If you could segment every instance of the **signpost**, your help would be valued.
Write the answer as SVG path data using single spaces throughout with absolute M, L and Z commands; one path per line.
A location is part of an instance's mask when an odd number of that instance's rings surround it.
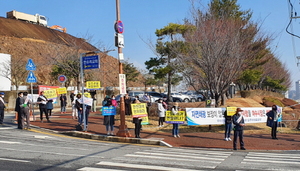
M 37 70 L 36 69 L 36 67 L 32 60 L 33 59 L 28 59 L 28 61 L 26 65 L 26 70 L 33 71 Z
M 32 71 L 29 71 L 29 73 L 27 77 L 26 82 L 31 83 L 36 83 L 37 81 L 37 79 Z
M 115 31 L 118 33 L 122 34 L 124 31 L 124 26 L 122 22 L 123 21 L 118 20 L 115 24 Z
M 82 57 L 82 67 L 84 70 L 87 69 L 96 69 L 100 68 L 99 56 L 97 55 L 93 56 L 88 56 Z
M 61 84 L 62 82 L 62 87 L 64 87 L 64 83 L 66 82 L 67 78 L 65 75 L 60 75 L 59 77 L 58 75 L 58 80 Z
M 36 66 L 32 60 L 33 59 L 28 59 L 28 61 L 26 65 L 26 70 L 30 71 L 27 77 L 26 82 L 30 83 L 31 87 L 31 102 L 33 102 L 33 90 L 32 83 L 36 83 L 37 81 L 37 79 L 32 71 L 35 71 L 36 70 Z M 29 114 L 33 116 L 33 120 L 35 120 L 34 113 L 34 107 L 33 109 L 31 104 L 30 108 L 32 109 L 30 111 L 32 112 Z
M 96 54 L 100 52 L 98 51 L 94 52 L 82 53 L 80 55 L 80 74 L 81 78 L 82 92 L 82 99 L 84 99 L 84 70 L 89 69 L 96 69 L 100 68 L 100 63 L 99 56 L 97 55 L 91 56 L 87 56 L 85 55 L 92 54 Z M 83 120 L 84 126 L 83 130 L 86 131 L 87 126 L 85 120 L 86 122 L 86 114 L 85 116 L 86 109 L 84 100 L 82 100 L 83 110 L 82 109 L 83 115 Z

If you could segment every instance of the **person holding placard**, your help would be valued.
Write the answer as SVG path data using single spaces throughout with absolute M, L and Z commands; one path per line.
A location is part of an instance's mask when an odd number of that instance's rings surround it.
M 173 123 L 172 135 L 176 138 L 177 138 L 181 137 L 179 135 L 179 124 L 177 123 Z M 171 111 L 173 115 L 177 115 L 179 111 L 178 107 L 178 103 L 176 102 L 172 108 Z
M 42 91 L 41 90 L 40 95 L 37 100 L 38 105 L 39 103 L 40 117 L 40 121 L 43 122 L 43 113 L 45 113 L 46 118 L 48 122 L 50 122 L 46 106 L 46 104 L 48 100 L 46 97 L 45 95 L 44 97 L 44 91 Z
M 232 122 L 232 116 L 229 116 L 227 110 L 224 112 L 225 122 L 225 139 L 223 140 L 228 141 L 232 141 L 230 137 L 231 136 Z
M 107 126 L 106 127 L 107 135 L 114 135 L 114 128 L 115 120 L 114 115 L 106 115 L 105 117 L 104 115 L 104 120 L 103 125 Z M 105 106 L 111 107 L 112 106 L 112 102 L 110 98 L 108 98 Z
M 244 148 L 243 133 L 243 129 L 245 125 L 244 118 L 242 114 L 243 110 L 241 108 L 237 108 L 236 113 L 237 114 L 233 115 L 233 124 L 235 125 L 234 128 L 234 137 L 233 146 L 233 150 L 237 150 L 237 139 L 239 136 L 240 145 L 240 149 L 243 150 L 247 150 Z
M 135 117 L 133 118 L 133 122 L 135 125 L 135 138 L 140 138 L 140 131 L 142 127 L 141 122 L 142 122 L 142 118 L 140 117 Z M 135 103 L 140 103 L 140 102 L 137 98 L 132 102 Z

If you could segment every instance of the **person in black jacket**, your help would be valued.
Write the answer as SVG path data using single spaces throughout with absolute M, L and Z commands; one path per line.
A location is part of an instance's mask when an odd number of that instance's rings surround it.
M 277 111 L 277 106 L 275 105 L 273 105 L 272 108 L 273 109 L 266 114 L 268 118 L 267 119 L 267 126 L 270 126 L 272 128 L 271 133 L 272 140 L 273 139 L 278 139 L 276 135 L 278 122 L 277 123 L 280 114 Z
M 135 117 L 133 118 L 133 122 L 135 125 L 135 138 L 140 138 L 140 131 L 142 128 L 142 124 L 141 126 L 142 120 L 142 118 L 140 117 Z M 140 102 L 137 98 L 132 102 L 135 103 L 140 103 Z
M 239 137 L 240 143 L 240 149 L 243 150 L 247 150 L 244 148 L 243 133 L 243 129 L 245 125 L 244 119 L 242 114 L 243 110 L 241 108 L 237 108 L 236 113 L 237 114 L 233 115 L 234 132 L 234 136 L 233 147 L 234 150 L 237 150 L 237 137 Z
M 46 118 L 48 122 L 50 122 L 46 106 L 46 104 L 48 100 L 46 97 L 45 95 L 44 97 L 44 92 L 42 91 L 41 90 L 40 95 L 37 100 L 38 104 L 39 104 L 40 116 L 40 121 L 43 122 L 43 113 L 45 113 Z
M 60 99 L 61 110 L 61 114 L 65 114 L 66 113 L 67 99 L 66 94 L 61 94 Z
M 0 124 L 2 125 L 3 124 L 4 116 L 4 109 L 6 108 L 4 100 L 4 92 L 0 92 Z
M 78 118 L 78 123 L 80 126 L 83 122 L 83 105 L 81 101 L 82 100 L 81 97 L 82 97 L 81 94 L 77 94 L 76 98 L 77 96 L 77 99 L 75 101 L 75 107 L 77 108 Z
M 16 128 L 20 129 L 23 129 L 21 122 L 22 118 L 20 104 L 21 106 L 20 100 L 23 96 L 23 92 L 19 92 L 18 94 L 18 98 L 17 96 L 15 106 L 15 110 L 17 113 L 17 121 L 18 127 Z

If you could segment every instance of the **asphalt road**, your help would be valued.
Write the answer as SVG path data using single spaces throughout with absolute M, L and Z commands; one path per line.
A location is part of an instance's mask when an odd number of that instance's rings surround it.
M 206 149 L 184 148 L 172 148 L 119 143 L 96 141 L 46 133 L 37 131 L 17 130 L 16 126 L 8 123 L 0 127 L 0 170 L 19 171 L 64 171 L 75 170 L 82 171 L 123 170 L 180 170 L 184 171 L 199 170 L 294 170 L 299 170 L 300 162 L 300 151 L 239 151 Z

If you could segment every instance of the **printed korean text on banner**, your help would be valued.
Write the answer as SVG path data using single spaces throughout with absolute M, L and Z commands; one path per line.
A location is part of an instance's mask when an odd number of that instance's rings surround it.
M 142 117 L 147 116 L 146 103 L 139 103 L 135 104 L 131 104 L 132 116 L 134 118 L 138 117 Z
M 49 101 L 49 99 L 53 99 L 57 98 L 57 93 L 56 89 L 51 89 L 47 90 L 44 90 L 44 96 L 46 96 Z
M 225 108 L 186 108 L 188 125 L 209 125 L 220 124 L 224 124 L 224 116 L 223 114 L 225 110 Z M 262 123 L 267 121 L 266 113 L 272 109 L 270 107 L 262 108 L 264 107 L 252 108 L 242 108 L 243 111 L 242 114 L 244 117 L 245 123 Z
M 85 105 L 92 106 L 93 102 L 93 99 L 91 98 L 85 97 L 83 96 L 84 103 Z
M 46 90 L 59 88 L 59 86 L 49 86 L 39 85 L 38 88 L 38 92 L 39 90 L 38 94 L 40 94 L 41 91 L 45 91 Z
M 166 111 L 166 115 L 165 120 L 166 123 L 169 123 L 174 124 L 172 123 L 184 124 L 185 118 L 186 118 L 185 113 L 185 111 L 177 111 L 179 112 L 175 115 L 171 113 L 173 112 L 169 111 Z
M 60 87 L 62 88 L 57 88 L 56 90 L 58 95 L 59 94 L 67 94 L 67 90 L 66 87 Z
M 86 88 L 89 90 L 100 90 L 101 86 L 100 85 L 100 81 L 87 81 L 86 84 Z
M 102 109 L 102 114 L 103 116 L 116 115 L 116 107 L 114 106 L 103 106 Z

